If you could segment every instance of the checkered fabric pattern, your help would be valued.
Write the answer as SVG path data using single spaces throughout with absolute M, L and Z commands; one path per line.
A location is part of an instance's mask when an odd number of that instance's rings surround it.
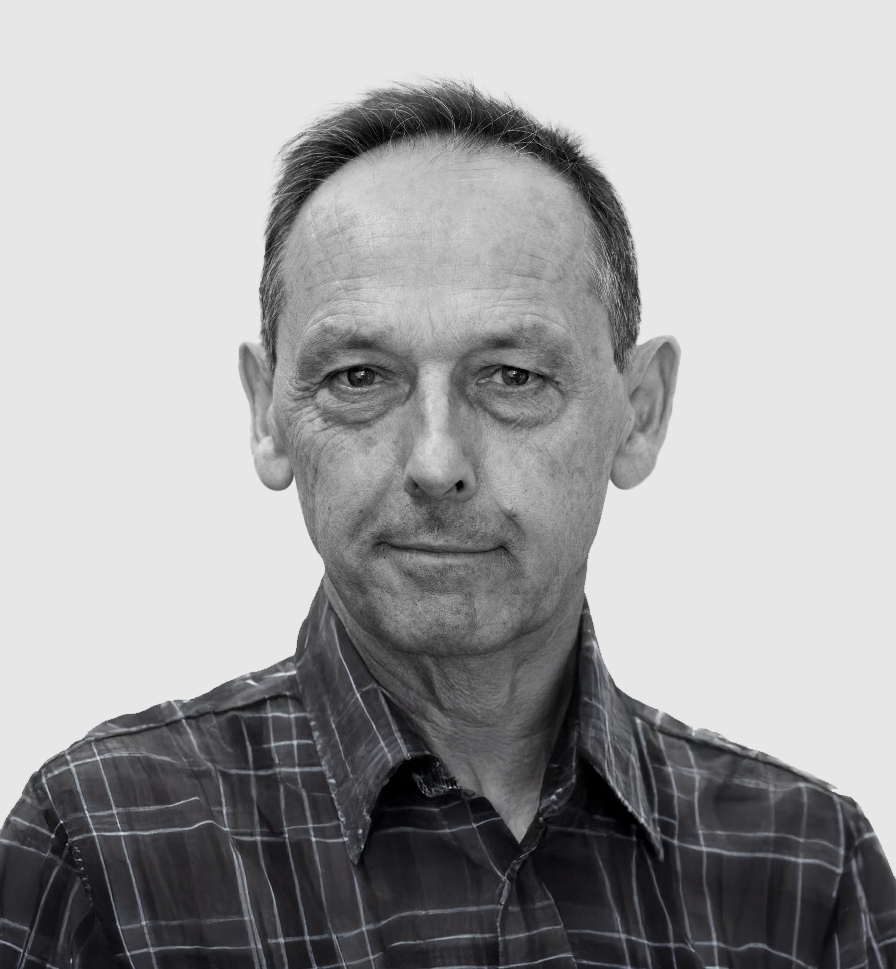
M 875 836 L 856 804 L 813 778 L 647 708 L 616 690 L 601 660 L 587 609 L 582 617 L 577 688 L 545 778 L 539 814 L 519 844 L 486 799 L 459 789 L 374 682 L 321 592 L 301 630 L 296 656 L 264 672 L 243 677 L 189 703 L 170 703 L 102 725 L 37 771 L 0 834 L 0 967 L 164 968 L 175 967 L 319 967 L 679 967 L 893 967 L 896 963 L 896 886 Z

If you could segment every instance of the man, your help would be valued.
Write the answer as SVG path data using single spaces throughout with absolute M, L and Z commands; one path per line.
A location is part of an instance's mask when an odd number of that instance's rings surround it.
M 582 589 L 608 483 L 632 488 L 652 471 L 669 422 L 680 351 L 670 337 L 636 345 L 639 307 L 634 256 L 625 217 L 610 185 L 570 138 L 469 87 L 445 84 L 379 91 L 321 121 L 288 146 L 270 217 L 262 284 L 263 346 L 241 347 L 240 370 L 252 413 L 252 448 L 259 479 L 275 490 L 296 482 L 306 526 L 325 564 L 325 578 L 290 659 L 186 703 L 171 703 L 103 725 L 37 772 L 2 833 L 0 966 L 713 966 L 893 966 L 896 962 L 896 887 L 871 828 L 855 804 L 810 777 L 645 707 L 617 691 L 601 661 Z

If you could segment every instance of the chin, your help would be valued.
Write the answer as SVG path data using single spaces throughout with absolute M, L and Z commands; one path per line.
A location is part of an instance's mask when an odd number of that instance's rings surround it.
M 528 574 L 519 561 L 505 553 L 478 557 L 471 562 L 449 563 L 390 555 L 379 556 L 360 562 L 332 562 L 327 571 L 344 607 L 363 630 L 402 653 L 441 656 L 485 655 L 499 651 L 513 641 L 538 630 L 557 612 L 568 590 L 559 573 L 549 580 L 542 569 L 537 577 Z
M 387 594 L 378 596 L 365 611 L 365 617 L 376 629 L 378 637 L 393 644 L 401 652 L 444 656 L 481 655 L 499 651 L 512 641 L 538 628 L 544 623 L 539 616 L 525 614 L 532 609 L 533 599 L 532 595 L 519 597 L 505 590 L 493 595 L 481 589 L 466 591 L 427 591 L 410 598 L 404 595 Z

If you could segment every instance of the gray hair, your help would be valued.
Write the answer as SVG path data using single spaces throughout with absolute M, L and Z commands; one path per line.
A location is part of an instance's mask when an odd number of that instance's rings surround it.
M 578 193 L 588 209 L 594 228 L 590 258 L 596 295 L 607 310 L 612 336 L 615 364 L 622 373 L 637 339 L 640 319 L 640 301 L 634 245 L 623 207 L 614 189 L 597 165 L 582 151 L 580 139 L 561 129 L 541 123 L 510 101 L 486 95 L 467 82 L 443 81 L 428 83 L 397 85 L 371 91 L 356 103 L 345 105 L 318 120 L 284 146 L 267 225 L 263 269 L 260 287 L 262 339 L 272 373 L 276 364 L 276 333 L 286 294 L 280 270 L 288 237 L 300 209 L 316 188 L 355 156 L 405 140 L 443 139 L 474 148 L 498 149 L 536 158 L 564 178 Z

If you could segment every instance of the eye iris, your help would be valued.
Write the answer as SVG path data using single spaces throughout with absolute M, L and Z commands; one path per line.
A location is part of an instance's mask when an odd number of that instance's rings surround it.
M 511 367 L 502 367 L 502 379 L 505 384 L 518 386 L 527 383 L 529 379 L 530 372 L 524 369 Z
M 346 371 L 347 382 L 354 387 L 360 387 L 369 386 L 374 382 L 375 374 L 371 369 L 362 367 L 356 367 Z

